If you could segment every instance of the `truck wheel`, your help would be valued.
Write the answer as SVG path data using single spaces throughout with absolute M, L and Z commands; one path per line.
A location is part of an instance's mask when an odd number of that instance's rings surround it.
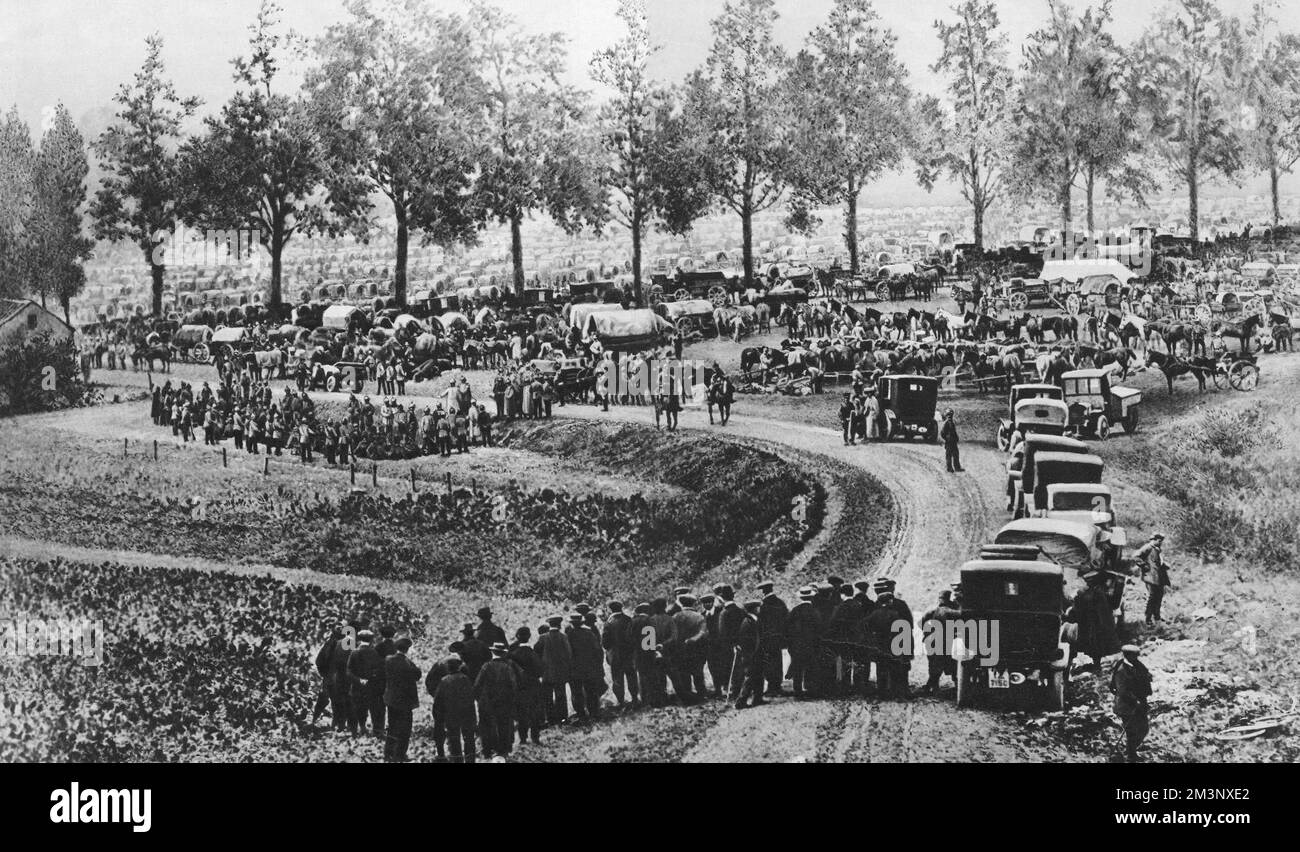
M 1109 436 L 1111 427 L 1108 418 L 1103 414 L 1097 418 L 1094 431 L 1098 440 L 1104 442 Z
M 1133 434 L 1137 431 L 1139 423 L 1139 414 L 1138 409 L 1134 408 L 1129 413 L 1124 423 L 1126 434 Z
M 995 434 L 995 444 L 1001 452 L 1009 452 L 1010 430 L 1009 425 L 1003 421 L 997 428 Z

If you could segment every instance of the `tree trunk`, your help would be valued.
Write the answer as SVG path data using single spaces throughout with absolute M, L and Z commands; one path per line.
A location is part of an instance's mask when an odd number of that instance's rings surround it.
M 973 229 L 973 240 L 977 253 L 982 254 L 984 250 L 983 237 L 983 225 L 984 211 L 981 197 L 977 192 L 973 206 L 973 214 L 974 218 Z
M 744 283 L 746 288 L 754 287 L 754 271 L 752 219 L 753 214 L 752 207 L 752 198 L 746 192 L 742 199 L 741 211 L 742 227 L 742 248 Z
M 522 297 L 525 284 L 523 265 L 522 230 L 522 217 L 521 213 L 516 213 L 510 218 L 511 234 L 511 256 L 512 262 L 514 291 L 517 296 Z
M 632 244 L 632 262 L 633 296 L 638 306 L 644 306 L 646 303 L 643 297 L 643 287 L 641 267 L 642 263 L 642 243 L 643 215 L 639 204 L 634 203 L 630 219 Z
M 393 294 L 397 307 L 405 307 L 407 302 L 407 270 L 409 239 L 409 230 L 406 206 L 404 200 L 394 202 L 397 226 L 396 241 L 396 258 L 394 270 Z
M 1091 238 L 1095 229 L 1094 206 L 1095 172 L 1095 165 L 1090 163 L 1086 168 L 1086 186 L 1087 226 L 1089 233 Z
M 162 301 L 164 285 L 165 267 L 151 262 L 150 266 L 152 286 L 151 299 L 152 314 L 157 318 L 162 318 L 163 314 L 162 307 Z
M 1192 152 L 1189 157 L 1188 168 L 1189 218 L 1190 237 L 1194 245 L 1199 240 L 1198 165 L 1198 158 L 1196 152 Z
M 1277 228 L 1281 222 L 1280 209 L 1279 186 L 1280 174 L 1277 159 L 1275 154 L 1270 156 L 1270 182 L 1272 207 L 1273 227 Z
M 1062 184 L 1061 194 L 1063 234 L 1062 239 L 1062 246 L 1066 252 L 1072 252 L 1073 230 L 1072 189 L 1072 181 L 1066 181 Z
M 857 185 L 851 175 L 848 181 L 848 187 L 846 217 L 846 230 L 845 237 L 849 258 L 849 269 L 852 276 L 856 277 L 859 272 L 859 254 L 857 236 Z
M 70 315 L 70 298 L 65 294 L 60 297 L 60 300 L 63 311 L 65 323 L 71 326 Z
M 269 302 L 273 310 L 278 308 L 282 303 L 282 254 L 285 243 L 283 222 L 274 222 L 272 228 L 269 249 L 271 257 L 271 269 Z

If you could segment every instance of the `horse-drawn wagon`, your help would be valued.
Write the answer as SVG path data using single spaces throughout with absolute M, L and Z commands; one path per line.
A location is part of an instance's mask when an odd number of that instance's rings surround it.
M 213 357 L 219 356 L 227 360 L 251 351 L 253 347 L 253 341 L 247 327 L 229 326 L 214 331 L 209 340 L 209 349 Z
M 182 326 L 172 335 L 170 343 L 176 358 L 185 361 L 193 361 L 199 363 L 207 363 L 210 359 L 210 345 L 213 335 L 213 329 L 207 325 L 191 324 Z
M 716 306 L 710 301 L 703 299 L 689 299 L 673 302 L 661 302 L 654 306 L 654 311 L 670 322 L 683 336 L 697 331 L 703 334 L 706 329 L 714 326 L 714 313 Z

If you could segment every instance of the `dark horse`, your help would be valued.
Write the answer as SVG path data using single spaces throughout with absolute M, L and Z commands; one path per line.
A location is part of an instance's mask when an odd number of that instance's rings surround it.
M 1146 357 L 1146 365 L 1157 367 L 1166 378 L 1170 394 L 1172 395 L 1174 379 L 1184 375 L 1192 375 L 1196 380 L 1201 393 L 1206 392 L 1206 378 L 1208 373 L 1214 369 L 1212 364 L 1207 365 L 1199 361 L 1184 361 L 1171 354 L 1167 354 L 1148 349 Z
M 1242 354 L 1250 354 L 1250 341 L 1264 323 L 1264 318 L 1259 314 L 1252 314 L 1242 319 L 1239 323 L 1223 322 L 1214 327 L 1214 331 L 1222 337 L 1239 339 L 1241 346 Z
M 142 364 L 152 372 L 154 360 L 160 361 L 162 370 L 166 372 L 170 370 L 171 354 L 169 347 L 165 345 L 147 346 L 141 345 L 134 350 L 131 357 L 134 369 L 138 371 Z

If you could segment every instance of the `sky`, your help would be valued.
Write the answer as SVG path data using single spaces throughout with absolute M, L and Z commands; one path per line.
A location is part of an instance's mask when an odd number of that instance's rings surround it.
M 143 59 L 145 35 L 158 31 L 165 40 L 164 59 L 180 93 L 199 95 L 209 109 L 218 107 L 232 89 L 230 60 L 244 50 L 260 0 L 190 0 L 183 2 L 152 0 L 0 0 L 0 109 L 15 105 L 36 133 L 52 106 L 62 101 L 86 132 L 98 132 L 112 117 L 111 99 L 120 84 L 129 81 Z M 566 32 L 570 42 L 569 81 L 594 89 L 587 76 L 589 58 L 597 50 L 617 40 L 623 30 L 616 16 L 617 0 L 495 0 L 529 30 Z M 705 59 L 711 39 L 709 22 L 722 9 L 723 0 L 646 0 L 652 39 L 661 46 L 652 70 L 659 79 L 675 82 Z M 899 54 L 910 70 L 913 86 L 922 93 L 941 94 L 943 83 L 928 70 L 940 50 L 932 24 L 946 15 L 954 0 L 876 0 L 875 5 L 884 23 L 899 36 Z M 825 20 L 834 0 L 776 0 L 778 38 L 787 49 L 797 50 L 808 32 Z M 344 15 L 343 0 L 280 0 L 284 22 L 307 37 L 316 36 Z M 1047 0 L 997 0 L 1013 60 L 1019 61 L 1021 42 L 1046 18 Z M 927 197 L 907 173 L 884 177 L 867 195 L 900 203 L 956 203 L 956 189 L 948 185 Z M 1133 41 L 1167 0 L 1120 0 L 1112 30 L 1121 44 Z M 1300 0 L 1280 0 L 1278 16 L 1283 22 L 1300 20 Z M 1245 15 L 1253 0 L 1218 0 L 1224 13 Z M 445 10 L 464 10 L 468 0 L 428 0 L 433 7 Z

